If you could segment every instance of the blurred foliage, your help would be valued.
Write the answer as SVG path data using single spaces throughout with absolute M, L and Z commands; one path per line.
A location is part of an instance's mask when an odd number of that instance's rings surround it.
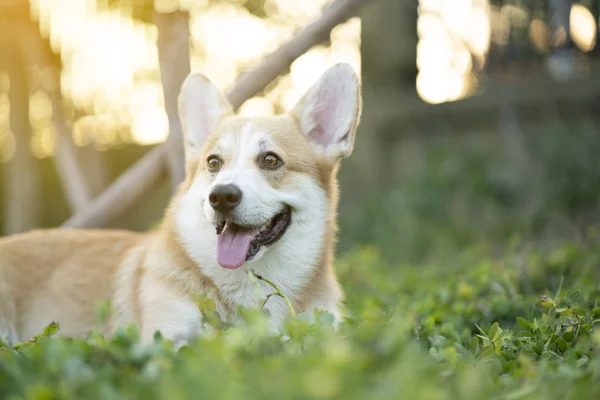
M 342 170 L 342 210 L 340 214 L 341 250 L 347 251 L 358 245 L 366 243 L 378 246 L 386 258 L 405 260 L 415 262 L 430 258 L 436 260 L 464 251 L 503 249 L 509 244 L 526 238 L 528 243 L 584 237 L 600 220 L 600 166 L 595 160 L 600 150 L 597 122 L 575 119 L 571 121 L 552 120 L 533 128 L 523 129 L 524 161 L 511 152 L 503 137 L 494 131 L 460 135 L 452 133 L 418 138 L 399 138 L 387 147 L 400 149 L 398 153 L 389 151 L 398 160 L 387 173 L 389 188 L 359 197 L 345 195 L 346 190 L 352 192 L 361 184 L 352 177 L 356 170 Z

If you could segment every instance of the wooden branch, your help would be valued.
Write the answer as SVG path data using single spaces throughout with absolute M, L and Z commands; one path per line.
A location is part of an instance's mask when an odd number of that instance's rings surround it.
M 312 47 L 328 39 L 331 30 L 340 24 L 355 16 L 360 6 L 373 2 L 373 0 L 334 0 L 323 12 L 320 18 L 300 31 L 296 36 L 273 53 L 265 57 L 260 64 L 240 77 L 235 86 L 228 95 L 228 100 L 236 110 L 244 101 L 258 93 L 284 72 L 288 70 L 293 61 L 302 55 Z
M 333 28 L 356 15 L 359 6 L 373 2 L 373 0 L 335 0 L 330 6 L 325 9 L 321 17 L 301 31 L 292 39 L 266 58 L 257 66 L 246 73 L 241 77 L 227 97 L 232 106 L 236 109 L 246 100 L 254 96 L 280 75 L 286 72 L 294 60 L 313 46 L 325 40 Z M 73 228 L 89 228 L 100 227 L 116 216 L 124 212 L 132 206 L 156 184 L 164 175 L 165 161 L 161 158 L 167 154 L 168 143 L 157 147 L 122 174 L 118 180 L 93 201 L 87 209 L 71 217 L 63 226 Z
M 88 227 L 99 227 L 103 226 L 135 205 L 141 197 L 146 194 L 166 177 L 166 146 L 157 146 L 131 167 L 126 173 L 122 175 L 107 189 L 101 195 L 91 202 L 83 212 L 75 214 L 62 226 L 71 228 Z
M 169 13 L 155 13 L 154 22 L 158 30 L 157 45 L 165 107 L 169 122 L 169 136 L 166 144 L 167 148 L 167 163 L 173 190 L 174 192 L 185 177 L 183 137 L 182 128 L 178 114 L 178 96 L 182 83 L 190 72 L 189 27 L 189 13 L 180 11 Z
M 52 121 L 55 127 L 57 134 L 57 153 L 54 160 L 66 199 L 72 211 L 78 212 L 84 209 L 92 200 L 92 194 L 77 154 L 77 149 L 73 141 L 71 132 L 65 122 L 60 92 L 55 91 L 49 94 L 52 106 Z
M 93 142 L 91 142 L 81 147 L 76 147 L 77 153 L 77 160 L 82 170 L 82 174 L 85 179 L 88 189 L 92 199 L 104 190 L 110 183 L 110 175 L 109 166 L 107 162 L 107 154 L 97 149 Z M 72 136 L 69 137 L 72 143 Z

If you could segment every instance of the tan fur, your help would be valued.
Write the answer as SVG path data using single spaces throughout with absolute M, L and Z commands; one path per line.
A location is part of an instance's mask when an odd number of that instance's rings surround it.
M 60 321 L 61 331 L 71 335 L 81 335 L 94 326 L 95 306 L 98 301 L 110 298 L 112 278 L 124 255 L 142 240 L 143 236 L 135 233 L 116 231 L 91 231 L 51 230 L 32 232 L 2 239 L 0 243 L 0 281 L 4 284 L 0 291 L 0 321 L 11 320 L 20 338 L 29 338 L 41 332 L 45 325 L 53 321 Z
M 205 293 L 213 298 L 221 315 L 226 319 L 235 319 L 235 305 L 223 295 L 222 289 L 199 268 L 186 251 L 176 229 L 176 210 L 183 196 L 189 191 L 197 175 L 207 173 L 205 167 L 206 158 L 213 152 L 219 137 L 226 132 L 240 132 L 249 120 L 228 114 L 221 119 L 198 153 L 188 149 L 186 164 L 187 175 L 166 211 L 163 221 L 158 229 L 145 233 L 137 233 L 113 230 L 40 230 L 0 239 L 0 335 L 14 342 L 30 339 L 52 321 L 60 323 L 60 334 L 66 336 L 82 336 L 95 327 L 96 307 L 100 301 L 110 300 L 114 313 L 106 326 L 98 327 L 106 334 L 110 334 L 117 326 L 134 322 L 140 325 L 143 341 L 150 341 L 157 329 L 174 341 L 182 343 L 203 331 L 200 319 L 176 330 L 178 319 L 195 315 L 194 297 Z M 283 170 L 261 172 L 273 188 L 294 187 L 298 175 L 310 176 L 326 193 L 330 210 L 320 254 L 307 282 L 291 297 L 297 312 L 308 311 L 322 303 L 338 303 L 343 297 L 333 269 L 334 252 L 337 224 L 338 185 L 336 175 L 341 157 L 331 159 L 316 152 L 301 131 L 296 114 L 252 119 L 252 128 L 267 134 L 286 164 Z M 359 116 L 351 124 L 352 141 Z

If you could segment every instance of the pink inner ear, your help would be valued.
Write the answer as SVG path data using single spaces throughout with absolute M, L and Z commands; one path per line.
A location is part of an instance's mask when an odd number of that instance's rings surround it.
M 328 120 L 326 116 L 315 116 L 315 124 L 312 130 L 309 132 L 308 137 L 311 141 L 319 145 L 326 147 L 330 145 L 334 140 L 335 136 L 334 134 L 335 132 L 330 125 L 332 124 L 330 122 L 328 125 L 327 121 L 331 121 L 331 119 Z
M 343 85 L 334 83 L 316 93 L 315 103 L 312 110 L 312 116 L 313 125 L 311 130 L 308 134 L 309 139 L 315 143 L 320 145 L 326 147 L 342 139 L 342 134 L 341 130 L 347 128 L 343 124 L 348 117 L 343 114 L 351 112 L 351 110 L 345 110 L 344 103 L 342 98 L 344 90 Z

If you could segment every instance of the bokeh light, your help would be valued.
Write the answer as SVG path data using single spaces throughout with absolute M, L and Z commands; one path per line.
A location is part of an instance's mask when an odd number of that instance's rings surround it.
M 597 40 L 597 24 L 591 12 L 586 8 L 578 4 L 574 4 L 571 9 L 570 18 L 570 24 L 571 36 L 574 43 L 580 50 L 587 52 L 593 49 Z
M 489 49 L 491 34 L 490 8 L 487 0 L 449 0 L 443 1 L 421 0 L 419 7 L 418 30 L 419 42 L 417 46 L 417 66 L 419 71 L 416 82 L 417 91 L 420 97 L 427 102 L 434 104 L 462 99 L 470 93 L 474 79 L 473 75 L 474 61 L 481 66 Z
M 168 137 L 168 120 L 165 112 L 158 64 L 157 27 L 134 20 L 125 10 L 108 11 L 98 5 L 101 0 L 32 0 L 32 17 L 39 22 L 42 35 L 49 37 L 53 49 L 60 54 L 64 64 L 61 79 L 63 94 L 81 112 L 74 122 L 72 127 L 75 144 L 82 146 L 93 143 L 101 150 L 123 141 L 144 145 L 160 143 Z M 204 73 L 224 91 L 231 89 L 238 75 L 291 38 L 295 32 L 319 16 L 328 0 L 305 1 L 289 0 L 266 0 L 267 17 L 260 18 L 252 14 L 235 1 L 219 2 L 180 0 L 154 0 L 155 9 L 160 12 L 186 11 L 190 12 L 191 69 Z M 248 100 L 239 111 L 245 116 L 270 115 L 290 109 L 300 96 L 329 65 L 344 61 L 350 63 L 360 72 L 360 20 L 355 18 L 333 30 L 329 47 L 317 46 L 292 64 L 290 75 L 279 78 L 264 95 Z M 53 153 L 56 147 L 47 128 L 51 110 L 48 99 L 40 95 L 32 100 L 32 117 L 42 122 L 34 130 L 32 149 L 37 156 L 43 157 Z M 130 132 L 125 137 L 117 132 Z
M 76 145 L 83 146 L 92 143 L 102 150 L 125 141 L 147 146 L 164 141 L 168 135 L 168 120 L 165 112 L 158 63 L 157 26 L 133 20 L 125 7 L 113 12 L 100 7 L 102 0 L 31 0 L 32 16 L 39 23 L 42 34 L 49 38 L 53 49 L 61 55 L 64 66 L 61 77 L 63 94 L 78 110 L 71 127 Z M 506 41 L 507 26 L 522 26 L 528 29 L 532 45 L 541 54 L 550 52 L 549 29 L 545 22 L 528 15 L 526 10 L 516 5 L 491 6 L 488 0 L 419 0 L 416 90 L 422 99 L 432 104 L 462 99 L 474 91 L 476 70 L 485 63 L 491 40 Z M 242 7 L 242 1 L 215 2 L 206 0 L 154 0 L 156 10 L 163 12 L 182 10 L 190 12 L 191 70 L 203 72 L 224 91 L 231 89 L 238 75 L 252 66 L 293 36 L 296 31 L 317 18 L 328 1 L 265 0 L 266 18 L 259 18 Z M 329 65 L 339 62 L 349 62 L 360 72 L 360 19 L 354 18 L 332 30 L 330 44 L 315 46 L 293 63 L 289 74 L 279 78 L 263 93 L 243 104 L 240 111 L 244 116 L 271 115 L 291 109 L 298 99 Z M 45 157 L 54 153 L 56 139 L 51 127 L 52 104 L 43 90 L 32 94 L 30 113 L 33 131 L 32 148 L 37 156 Z M 571 35 L 574 44 L 585 53 L 596 45 L 598 26 L 589 10 L 582 5 L 573 4 L 570 17 Z M 8 100 L 0 97 L 0 145 L 3 149 L 3 160 L 10 159 L 12 135 L 8 130 Z M 7 79 L 3 74 L 0 79 L 1 93 L 6 93 Z

